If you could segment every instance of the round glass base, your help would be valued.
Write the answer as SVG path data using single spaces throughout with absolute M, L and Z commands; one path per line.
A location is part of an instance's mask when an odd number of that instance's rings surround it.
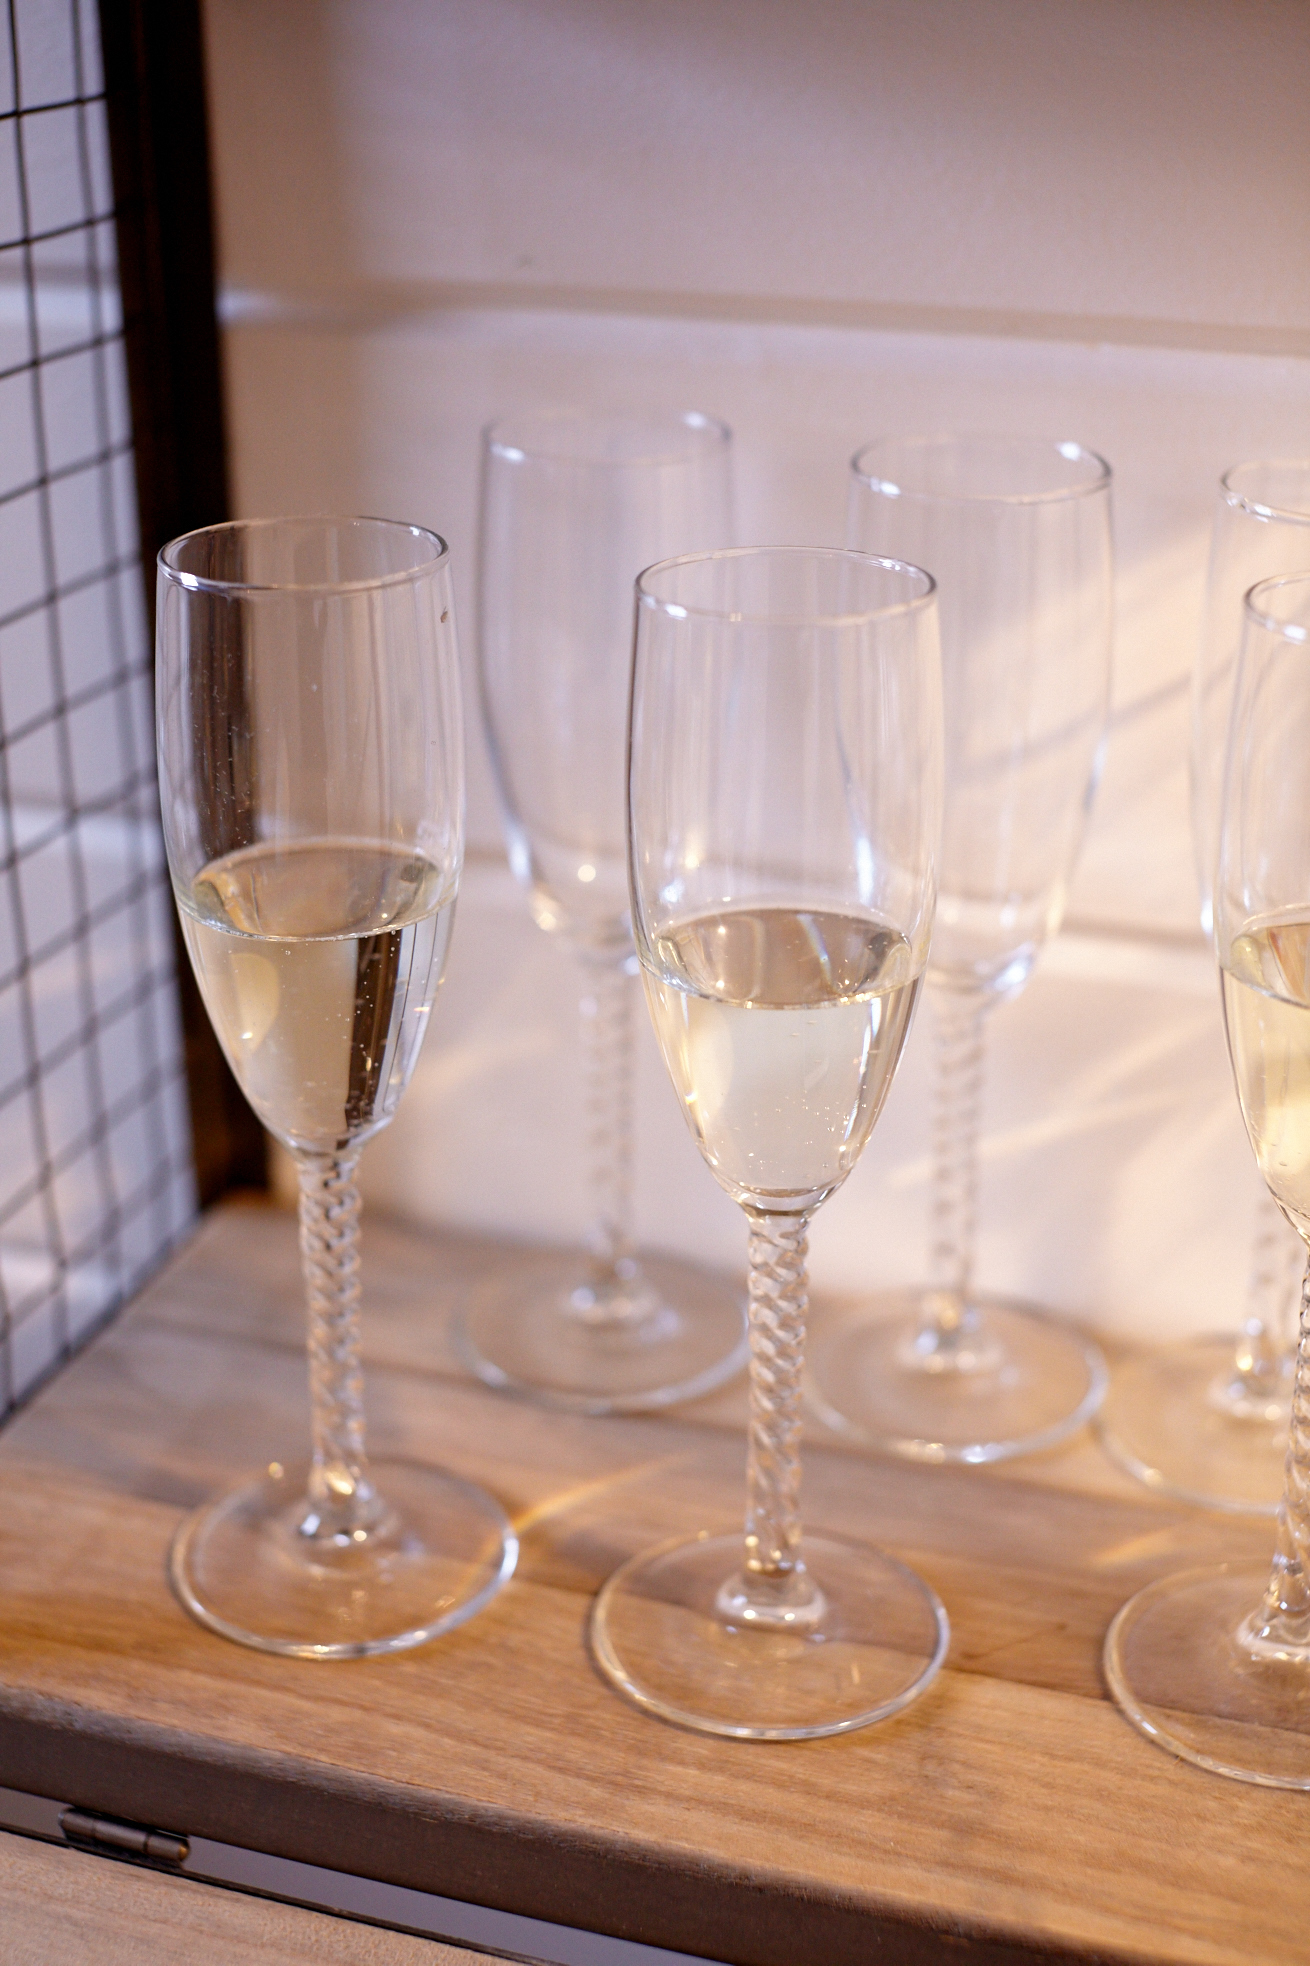
M 456 1340 L 465 1361 L 483 1382 L 555 1408 L 595 1415 L 657 1409 L 702 1395 L 737 1375 L 747 1361 L 746 1309 L 743 1291 L 713 1274 L 671 1257 L 643 1256 L 618 1310 L 598 1303 L 588 1279 L 588 1258 L 574 1249 L 532 1257 L 492 1277 L 470 1299 L 456 1321 Z
M 1046 1449 L 1060 1443 L 1093 1416 L 1104 1395 L 1109 1374 L 1099 1348 L 1074 1327 L 1029 1305 L 977 1295 L 971 1301 L 980 1314 L 979 1326 L 957 1363 L 921 1349 L 916 1342 L 926 1291 L 908 1290 L 880 1295 L 869 1312 L 815 1336 L 810 1364 L 809 1393 L 817 1413 L 834 1430 L 874 1447 L 928 1463 L 986 1463 Z
M 589 1632 L 597 1665 L 624 1695 L 650 1713 L 687 1728 L 743 1740 L 803 1739 L 850 1731 L 890 1717 L 922 1693 L 936 1676 L 946 1653 L 950 1633 L 946 1613 L 935 1593 L 904 1565 L 872 1547 L 829 1535 L 807 1533 L 804 1544 L 805 1571 L 816 1587 L 815 1601 L 791 1624 L 786 1617 L 755 1625 L 734 1608 L 734 1586 L 742 1569 L 743 1539 L 739 1533 L 668 1542 L 631 1559 L 609 1578 L 595 1601 Z
M 1158 1492 L 1193 1504 L 1236 1512 L 1276 1515 L 1282 1492 L 1290 1409 L 1290 1374 L 1285 1398 L 1237 1412 L 1222 1396 L 1234 1375 L 1234 1337 L 1208 1337 L 1133 1359 L 1115 1370 L 1097 1423 L 1105 1448 L 1131 1475 Z
M 312 1538 L 299 1527 L 307 1515 L 307 1468 L 285 1469 L 274 1463 L 262 1477 L 199 1510 L 182 1523 L 171 1546 L 168 1574 L 178 1597 L 195 1619 L 226 1638 L 266 1652 L 306 1658 L 343 1659 L 413 1648 L 453 1628 L 484 1607 L 513 1573 L 518 1553 L 517 1539 L 499 1504 L 487 1492 L 448 1473 L 409 1462 L 373 1462 L 369 1471 L 386 1506 L 381 1522 L 361 1540 Z
M 1131 1722 L 1159 1746 L 1208 1770 L 1265 1786 L 1310 1790 L 1310 1658 L 1256 1658 L 1244 1638 L 1244 1629 L 1258 1612 L 1268 1581 L 1268 1566 L 1224 1566 L 1167 1576 L 1138 1593 L 1117 1614 L 1107 1636 L 1103 1661 L 1110 1691 Z

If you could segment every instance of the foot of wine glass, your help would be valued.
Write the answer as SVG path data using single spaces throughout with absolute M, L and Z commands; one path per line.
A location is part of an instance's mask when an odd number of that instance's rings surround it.
M 608 1580 L 595 1602 L 591 1625 L 592 1651 L 602 1671 L 631 1701 L 662 1718 L 699 1731 L 742 1739 L 801 1739 L 848 1731 L 893 1715 L 924 1691 L 941 1667 L 949 1637 L 946 1614 L 936 1595 L 905 1565 L 861 1542 L 829 1534 L 802 1534 L 799 1514 L 801 1378 L 806 1312 L 807 1219 L 750 1212 L 750 1405 L 745 1533 L 678 1538 L 633 1558 Z
M 1303 1289 L 1283 1495 L 1272 1571 L 1228 1565 L 1169 1576 L 1143 1589 L 1119 1611 L 1107 1635 L 1104 1659 L 1109 1689 L 1132 1723 L 1160 1746 L 1207 1769 L 1266 1786 L 1310 1789 L 1310 1270 Z
M 170 1554 L 170 1576 L 181 1601 L 198 1620 L 223 1636 L 265 1651 L 301 1657 L 342 1658 L 406 1649 L 452 1629 L 484 1606 L 514 1571 L 518 1540 L 498 1503 L 480 1488 L 444 1471 L 410 1461 L 369 1464 L 366 1454 L 359 1344 L 358 1154 L 298 1156 L 301 1251 L 308 1301 L 313 1458 L 307 1471 L 273 1463 L 261 1477 L 197 1512 L 180 1527 Z
M 936 1043 L 933 1227 L 934 1286 L 881 1293 L 868 1311 L 827 1333 L 815 1349 L 810 1389 L 813 1403 L 827 1424 L 864 1443 L 911 1458 L 937 1463 L 983 1463 L 1055 1446 L 1093 1416 L 1104 1394 L 1108 1374 L 1099 1348 L 1072 1327 L 1030 1305 L 977 1293 L 972 1284 L 976 1221 L 984 1020 L 992 1000 L 985 994 L 930 985 Z
M 456 1331 L 467 1362 L 484 1382 L 555 1407 L 593 1414 L 650 1410 L 699 1396 L 736 1375 L 746 1362 L 745 1310 L 737 1292 L 714 1275 L 673 1257 L 637 1255 L 632 1234 L 634 955 L 585 954 L 581 1010 L 588 1145 L 595 1218 L 585 1253 L 569 1248 L 533 1257 L 493 1277 L 465 1306 Z
M 1128 1472 L 1158 1492 L 1204 1506 L 1240 1513 L 1277 1514 L 1281 1492 L 1290 1414 L 1294 1349 L 1284 1337 L 1295 1284 L 1288 1270 L 1302 1248 L 1267 1189 L 1262 1191 L 1258 1209 L 1247 1317 L 1238 1337 L 1209 1336 L 1143 1355 L 1116 1369 L 1097 1423 L 1106 1449 Z

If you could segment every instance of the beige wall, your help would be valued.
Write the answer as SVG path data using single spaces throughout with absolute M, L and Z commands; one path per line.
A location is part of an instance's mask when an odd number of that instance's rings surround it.
M 994 1019 L 984 1178 L 983 1278 L 1127 1329 L 1231 1322 L 1243 1283 L 1254 1181 L 1227 1077 L 1209 959 L 1197 932 L 1185 798 L 1186 694 L 1216 477 L 1239 457 L 1310 452 L 1310 8 L 1289 0 L 659 0 L 207 0 L 237 502 L 245 512 L 332 507 L 388 512 L 434 524 L 452 541 L 467 645 L 478 427 L 504 408 L 540 402 L 675 402 L 724 414 L 736 429 L 745 538 L 839 539 L 847 457 L 880 428 L 1011 427 L 1082 438 L 1115 464 L 1119 569 L 1115 718 L 1105 777 L 1072 901 L 1075 926 L 1025 997 Z M 477 728 L 471 726 L 471 841 L 483 851 L 467 882 L 449 985 L 416 1083 L 393 1131 L 370 1150 L 372 1191 L 415 1212 L 566 1236 L 579 1228 L 569 971 L 497 872 L 498 830 Z M 815 1272 L 843 1284 L 911 1275 L 923 1261 L 925 1023 L 864 1166 L 815 1229 Z M 734 1261 L 741 1226 L 698 1162 L 648 1044 L 642 1062 L 640 1215 L 648 1237 Z
M 245 288 L 302 295 L 435 298 L 443 286 L 492 286 L 498 296 L 562 290 L 586 307 L 603 296 L 698 316 L 716 307 L 777 317 L 979 325 L 1103 337 L 1106 322 L 1192 345 L 1307 347 L 1310 330 L 1310 13 L 1299 0 L 810 0 L 329 0 L 209 0 L 226 278 Z

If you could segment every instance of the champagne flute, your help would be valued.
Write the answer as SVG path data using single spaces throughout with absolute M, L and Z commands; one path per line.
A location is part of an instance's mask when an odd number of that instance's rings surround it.
M 1106 1447 L 1129 1472 L 1159 1491 L 1210 1507 L 1273 1514 L 1277 1509 L 1285 1460 L 1294 1352 L 1295 1307 L 1304 1252 L 1267 1188 L 1260 1189 L 1245 1314 L 1236 1336 L 1212 1335 L 1144 1355 L 1115 1370 L 1098 1422 Z M 1242 463 L 1222 477 L 1213 531 L 1202 633 L 1193 678 L 1191 768 L 1192 830 L 1205 932 L 1211 934 L 1225 750 L 1242 629 L 1244 595 L 1259 579 L 1310 570 L 1310 460 Z
M 462 1311 L 458 1329 L 465 1357 L 483 1381 L 557 1407 L 591 1413 L 658 1408 L 702 1393 L 737 1373 L 745 1363 L 745 1309 L 735 1292 L 691 1263 L 636 1252 L 632 1223 L 635 956 L 630 925 L 623 836 L 624 753 L 631 646 L 632 581 L 643 566 L 674 554 L 731 540 L 730 432 L 704 414 L 610 415 L 558 412 L 503 420 L 485 432 L 480 533 L 480 670 L 484 719 L 514 873 L 526 888 L 534 920 L 570 947 L 581 971 L 582 1081 L 590 1164 L 591 1224 L 585 1251 L 565 1248 L 509 1266 L 480 1289 Z
M 1248 593 L 1224 779 L 1213 923 L 1230 1057 L 1243 1117 L 1260 1172 L 1288 1221 L 1310 1247 L 1310 778 L 1304 766 L 1310 744 L 1310 575 L 1261 582 Z M 1168 1576 L 1143 1589 L 1119 1611 L 1106 1638 L 1105 1665 L 1111 1691 L 1132 1722 L 1158 1744 L 1211 1770 L 1269 1786 L 1310 1789 L 1310 1267 L 1303 1286 L 1284 1483 L 1272 1569 L 1227 1564 Z
M 1100 1402 L 1108 1376 L 1100 1350 L 1072 1326 L 1028 1304 L 981 1294 L 973 1283 L 984 1023 L 992 1007 L 1023 990 L 1045 940 L 1057 930 L 1099 771 L 1108 708 L 1112 597 L 1109 466 L 1077 443 L 981 435 L 880 439 L 852 461 L 848 536 L 851 544 L 925 565 L 939 582 L 946 740 L 944 837 L 928 984 L 936 1041 L 931 1284 L 883 1295 L 869 1316 L 846 1322 L 816 1348 L 811 1394 L 828 1424 L 869 1444 L 933 1462 L 987 1462 L 1052 1446 L 1086 1421 Z
M 693 555 L 652 567 L 639 577 L 629 745 L 629 861 L 634 929 L 646 995 L 664 1058 L 696 1142 L 716 1180 L 742 1207 L 749 1223 L 751 1384 L 745 1533 L 679 1539 L 633 1558 L 605 1583 L 594 1608 L 590 1638 L 601 1670 L 643 1709 L 700 1731 L 740 1738 L 793 1739 L 846 1731 L 895 1713 L 927 1687 L 946 1653 L 948 1622 L 936 1595 L 902 1564 L 861 1542 L 799 1528 L 800 1411 L 809 1219 L 853 1168 L 886 1097 L 912 1014 L 929 942 L 940 804 L 940 686 L 932 580 L 918 569 L 842 551 L 776 547 Z
M 215 1632 L 265 1651 L 304 1657 L 344 1658 L 411 1647 L 455 1626 L 486 1604 L 513 1571 L 518 1544 L 498 1503 L 468 1482 L 412 1460 L 370 1465 L 366 1455 L 359 1344 L 358 1157 L 365 1142 L 390 1120 L 411 1074 L 444 966 L 462 857 L 463 779 L 459 686 L 447 546 L 422 528 L 375 520 L 329 518 L 231 523 L 182 536 L 159 554 L 157 680 L 160 790 L 168 858 L 183 931 L 203 999 L 230 1065 L 259 1119 L 295 1157 L 300 1185 L 300 1239 L 307 1296 L 313 1454 L 308 1471 L 273 1462 L 265 1473 L 183 1522 L 171 1550 L 170 1577 L 185 1607 Z

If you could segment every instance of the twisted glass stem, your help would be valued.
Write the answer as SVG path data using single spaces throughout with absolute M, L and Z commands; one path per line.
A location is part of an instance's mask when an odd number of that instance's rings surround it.
M 716 1606 L 726 1619 L 750 1624 L 802 1629 L 819 1621 L 825 1599 L 807 1574 L 801 1556 L 801 1528 L 799 1508 L 802 1373 L 808 1301 L 807 1284 L 808 1219 L 749 1212 L 749 1302 L 750 1395 L 744 1566 L 719 1589 Z
M 978 1326 L 978 1313 L 970 1302 L 976 1235 L 979 1139 L 983 1080 L 983 1028 L 989 998 L 977 992 L 937 989 L 931 993 L 935 1038 L 935 1075 L 932 1129 L 933 1187 L 931 1214 L 931 1289 L 925 1293 L 913 1350 L 924 1364 L 966 1363 L 962 1350 Z
M 1262 1606 L 1244 1626 L 1241 1635 L 1257 1656 L 1294 1659 L 1310 1663 L 1310 1264 L 1303 1282 L 1283 1499 L 1279 1509 L 1277 1542 L 1271 1575 Z
M 801 1382 L 808 1303 L 806 1264 L 808 1249 L 808 1219 L 754 1215 L 750 1217 L 749 1264 L 750 1407 L 747 1472 L 746 1563 L 750 1572 L 777 1577 L 797 1567 L 801 1536 L 799 1505 L 801 1418 Z
M 1231 1368 L 1220 1375 L 1210 1392 L 1212 1402 L 1234 1417 L 1269 1421 L 1288 1400 L 1293 1348 L 1292 1315 L 1293 1290 L 1289 1267 L 1299 1246 L 1271 1193 L 1262 1187 L 1257 1213 L 1246 1314 L 1237 1340 Z
M 357 1539 L 380 1520 L 381 1508 L 369 1475 L 365 1446 L 362 1373 L 359 1357 L 360 1256 L 358 1246 L 360 1199 L 355 1178 L 359 1155 L 305 1154 L 298 1155 L 300 1244 L 308 1310 L 308 1342 L 313 1458 L 308 1485 L 308 1506 L 299 1524 L 302 1534 L 319 1540 Z
M 632 1207 L 634 1042 L 633 957 L 583 952 L 584 988 L 580 1002 L 586 1139 L 592 1218 L 586 1241 L 591 1260 L 588 1282 L 571 1296 L 571 1311 L 592 1325 L 629 1325 L 650 1314 L 656 1302 L 642 1281 L 634 1251 Z

